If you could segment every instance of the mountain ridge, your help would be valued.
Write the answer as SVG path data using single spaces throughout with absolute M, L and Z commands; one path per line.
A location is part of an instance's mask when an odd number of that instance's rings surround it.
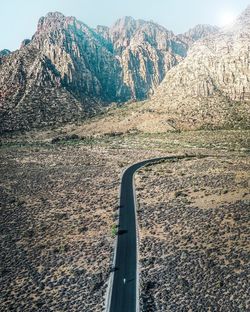
M 212 54 L 219 51 L 213 51 L 219 40 L 213 39 L 224 35 L 226 39 L 229 35 L 237 41 L 241 40 L 243 49 L 245 44 L 239 37 L 244 33 L 248 39 L 248 28 L 242 32 L 240 21 L 236 22 L 237 30 L 220 30 L 216 27 L 207 25 L 198 25 L 182 35 L 177 35 L 152 21 L 136 20 L 131 17 L 124 17 L 116 21 L 112 27 L 98 26 L 94 29 L 73 17 L 67 17 L 58 12 L 51 12 L 39 19 L 37 30 L 31 39 L 23 41 L 19 50 L 0 56 L 0 71 L 2 75 L 0 79 L 0 118 L 2 122 L 0 126 L 0 131 L 7 131 L 44 126 L 84 118 L 113 102 L 120 102 L 144 100 L 152 96 L 151 105 L 156 107 L 165 105 L 165 112 L 172 108 L 178 112 L 178 106 L 172 105 L 173 101 L 165 100 L 174 93 L 207 97 L 218 87 L 214 85 L 214 79 L 210 74 L 206 76 L 210 65 L 214 72 L 213 63 L 200 66 L 205 58 L 212 58 Z M 247 88 L 248 77 L 246 72 L 245 84 L 236 87 L 234 92 L 237 96 L 229 98 L 233 101 L 245 100 L 248 88 L 243 98 L 239 96 L 239 88 Z M 249 21 L 249 8 L 240 16 L 246 25 Z M 224 91 L 230 93 L 231 91 L 225 91 L 230 82 L 230 77 L 224 83 Z M 189 78 L 202 73 L 204 77 L 196 76 L 193 80 Z M 156 97 L 160 97 L 161 105 L 157 103 Z M 238 56 L 229 54 L 232 60 Z M 230 49 L 230 45 L 221 49 Z M 172 77 L 180 77 L 175 81 Z M 211 56 L 206 52 L 212 51 Z M 237 35 L 231 35 L 236 31 Z M 189 81 L 193 81 L 192 87 Z M 234 80 L 230 84 L 234 86 Z M 249 59 L 247 55 L 245 62 Z M 190 70 L 191 76 L 187 74 Z M 184 79 L 188 84 L 183 83 Z
M 193 44 L 186 57 L 177 67 L 170 70 L 167 74 L 151 100 L 147 105 L 165 112 L 172 116 L 178 126 L 186 128 L 208 127 L 216 128 L 231 127 L 249 127 L 249 122 L 248 118 L 250 111 L 249 103 L 250 99 L 250 30 L 249 26 L 250 22 L 250 7 L 248 7 L 238 18 L 230 28 L 226 28 L 207 36 Z

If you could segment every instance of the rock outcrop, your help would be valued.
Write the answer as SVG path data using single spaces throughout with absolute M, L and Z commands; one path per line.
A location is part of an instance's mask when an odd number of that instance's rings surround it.
M 0 131 L 27 129 L 60 123 L 82 118 L 113 102 L 123 102 L 134 100 L 144 100 L 156 93 L 149 105 L 153 105 L 155 110 L 171 112 L 188 116 L 192 110 L 191 127 L 194 122 L 192 118 L 200 120 L 208 115 L 198 110 L 202 102 L 209 102 L 209 116 L 213 116 L 213 98 L 217 97 L 224 103 L 220 108 L 225 113 L 228 109 L 228 101 L 244 103 L 249 100 L 249 7 L 232 28 L 218 31 L 218 28 L 206 25 L 200 25 L 182 35 L 177 36 L 156 23 L 125 17 L 117 21 L 112 27 L 98 26 L 95 30 L 73 17 L 67 17 L 57 12 L 48 14 L 39 20 L 37 30 L 32 38 L 23 41 L 19 50 L 11 53 L 5 50 L 0 53 Z
M 182 39 L 183 40 L 189 42 L 189 44 L 206 37 L 212 34 L 215 34 L 219 32 L 219 27 L 208 25 L 203 24 L 199 24 L 192 28 L 183 34 L 179 35 Z
M 156 24 L 130 18 L 124 18 L 120 20 L 111 28 L 100 26 L 95 30 L 73 17 L 66 17 L 59 12 L 48 14 L 39 20 L 37 30 L 31 40 L 26 39 L 22 42 L 20 50 L 13 53 L 1 53 L 6 56 L 0 58 L 0 107 L 1 131 L 6 130 L 24 129 L 54 122 L 56 120 L 61 122 L 83 117 L 101 107 L 114 102 L 124 102 L 132 99 L 138 100 L 147 98 L 160 83 L 169 69 L 183 59 L 186 54 L 188 46 L 171 32 Z
M 32 41 L 29 39 L 24 39 L 21 44 L 21 48 L 22 48 L 30 43 Z
M 117 21 L 113 27 L 109 31 L 109 37 L 123 69 L 124 82 L 131 90 L 133 99 L 145 99 L 154 92 L 155 88 L 161 83 L 167 71 L 177 64 L 187 55 L 188 45 L 170 31 L 155 23 L 141 20 L 135 20 L 130 17 L 126 17 Z
M 2 74 L 0 77 L 0 121 L 1 119 L 0 128 L 1 131 L 5 130 L 28 129 L 32 127 L 42 126 L 71 120 L 79 117 L 83 109 L 82 105 L 63 87 L 60 75 L 49 59 L 32 45 L 28 46 L 22 49 L 12 53 L 6 57 L 4 61 L 0 66 L 0 70 Z
M 249 118 L 250 92 L 250 5 L 236 21 L 234 25 L 229 28 L 225 28 L 196 42 L 190 50 L 186 59 L 177 66 L 169 71 L 149 104 L 155 108 L 173 114 L 175 120 L 181 122 L 185 122 L 187 128 L 200 126 L 223 127 L 226 125 L 230 126 L 234 124 L 245 126 L 249 125 L 248 116 Z
M 87 26 L 72 17 L 65 17 L 59 13 L 51 13 L 39 20 L 37 31 L 31 41 L 22 45 L 21 49 L 1 59 L 0 66 L 0 131 L 8 130 L 25 129 L 81 118 L 94 111 L 101 105 L 114 101 L 126 101 L 129 97 L 129 92 L 123 84 L 122 77 L 122 70 L 118 61 L 108 49 L 103 38 Z
M 59 13 L 49 13 L 46 17 L 41 18 L 38 25 L 38 29 L 32 40 L 33 45 L 40 51 L 49 58 L 59 73 L 64 84 L 71 93 L 82 103 L 85 99 L 86 95 L 95 98 L 104 102 L 121 101 L 127 100 L 130 96 L 129 92 L 123 84 L 122 74 L 122 70 L 119 62 L 111 52 L 106 41 L 93 30 L 83 23 L 78 21 L 73 17 L 65 17 Z

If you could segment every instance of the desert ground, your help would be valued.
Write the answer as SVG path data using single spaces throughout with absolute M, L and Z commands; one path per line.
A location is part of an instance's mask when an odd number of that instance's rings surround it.
M 170 163 L 166 162 L 141 169 L 136 176 L 136 185 L 138 200 L 138 219 L 140 230 L 141 311 L 233 311 L 246 311 L 250 308 L 248 298 L 250 273 L 249 238 L 250 215 L 249 206 L 249 131 L 218 131 L 174 132 L 157 134 L 137 133 L 112 133 L 101 136 L 85 135 L 77 127 L 68 129 L 33 132 L 20 135 L 2 137 L 0 149 L 0 191 L 1 213 L 0 224 L 1 246 L 0 311 L 103 311 L 106 287 L 113 255 L 114 237 L 112 227 L 117 221 L 117 208 L 121 173 L 130 164 L 147 158 L 171 155 L 187 155 L 186 159 Z M 189 160 L 188 155 L 198 155 L 193 159 Z
M 249 173 L 250 167 L 249 158 L 245 157 L 225 156 L 215 156 L 204 158 L 189 158 L 143 168 L 137 177 L 138 213 L 140 232 L 141 298 L 141 311 L 248 311 L 250 307 L 250 290 L 249 286 L 250 274 L 249 264 L 250 260 L 250 210 Z

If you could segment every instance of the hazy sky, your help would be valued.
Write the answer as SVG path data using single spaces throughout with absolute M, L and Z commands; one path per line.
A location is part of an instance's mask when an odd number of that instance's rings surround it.
M 123 0 L 125 1 L 117 0 L 0 0 L 0 27 L 1 31 L 0 44 L 0 50 L 6 48 L 12 50 L 19 48 L 21 41 L 26 38 L 30 38 L 35 31 L 38 19 L 50 11 L 57 11 L 61 12 L 65 15 L 76 17 L 90 26 L 94 27 L 99 24 L 109 26 L 113 24 L 116 19 L 125 15 L 148 20 L 152 20 L 177 33 L 181 33 L 198 24 L 202 23 L 216 25 L 221 25 L 233 17 L 239 14 L 250 4 L 250 0 Z

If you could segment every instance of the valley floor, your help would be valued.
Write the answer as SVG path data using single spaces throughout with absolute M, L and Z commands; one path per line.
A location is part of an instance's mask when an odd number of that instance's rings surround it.
M 249 196 L 248 174 L 249 170 L 249 131 L 176 133 L 156 134 L 152 135 L 138 134 L 97 137 L 72 137 L 73 130 L 66 137 L 64 132 L 36 133 L 3 138 L 0 148 L 0 197 L 1 205 L 0 232 L 1 240 L 0 303 L 1 311 L 103 311 L 106 286 L 112 256 L 114 240 L 112 228 L 116 221 L 116 212 L 121 172 L 128 165 L 140 160 L 158 156 L 178 154 L 208 154 L 212 157 L 159 164 L 142 169 L 135 178 L 139 205 L 138 218 L 140 227 L 141 305 L 143 311 L 208 311 L 207 307 L 223 311 L 245 311 L 249 306 L 246 282 L 250 279 L 249 264 L 250 213 L 247 207 Z M 55 136 L 61 140 L 54 139 L 52 145 L 51 140 Z
M 249 286 L 250 274 L 250 247 L 249 243 L 250 235 L 250 194 L 249 189 L 250 167 L 249 157 L 224 156 L 181 160 L 152 166 L 141 170 L 137 178 L 140 234 L 141 290 L 141 311 L 248 311 L 250 307 L 250 290 Z

